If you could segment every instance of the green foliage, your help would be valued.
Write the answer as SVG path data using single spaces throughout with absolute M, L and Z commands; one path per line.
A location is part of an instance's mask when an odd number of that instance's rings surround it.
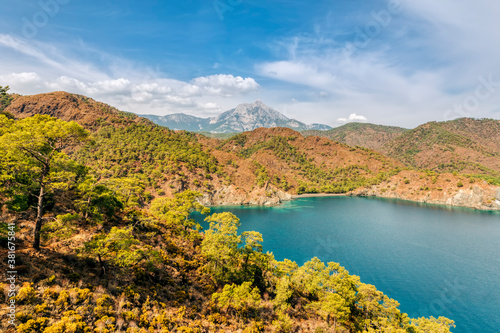
M 17 326 L 17 332 L 20 333 L 34 333 L 43 332 L 44 330 L 47 326 L 49 322 L 49 318 L 43 317 L 39 317 L 41 318 L 31 319 L 26 322 L 27 323 L 22 323 Z
M 99 234 L 93 237 L 91 241 L 84 244 L 83 253 L 88 254 L 92 256 L 96 256 L 104 273 L 104 261 L 107 261 L 116 266 L 121 267 L 128 267 L 138 264 L 145 255 L 144 251 L 139 246 L 140 242 L 133 237 L 132 228 L 120 228 L 114 227 L 107 233 Z
M 8 90 L 11 88 L 8 86 L 0 86 L 0 114 L 12 119 L 14 117 L 8 113 L 5 112 L 5 108 L 9 106 L 12 100 L 12 96 L 8 95 Z
M 281 332 L 285 333 L 292 332 L 293 330 L 293 321 L 291 317 L 286 313 L 280 311 L 279 313 L 278 311 L 277 319 L 272 321 L 272 324 L 277 332 Z
M 270 178 L 266 169 L 266 168 L 259 163 L 255 161 L 253 161 L 253 165 L 254 164 L 256 168 L 255 172 L 257 185 L 262 188 L 263 187 L 265 186 L 270 179 Z
M 75 201 L 75 206 L 83 215 L 87 219 L 93 219 L 97 221 L 102 221 L 106 218 L 109 219 L 122 209 L 124 208 L 123 202 L 119 200 L 115 192 L 107 187 L 105 184 L 96 182 L 95 178 L 91 177 L 88 177 L 78 185 L 78 190 L 80 194 L 80 198 Z
M 412 319 L 411 322 L 412 327 L 415 333 L 433 333 L 435 332 L 450 333 L 450 327 L 455 327 L 454 322 L 448 318 L 442 317 L 437 318 L 431 317 L 429 318 L 424 318 Z
M 258 288 L 251 288 L 251 282 L 245 282 L 240 285 L 230 284 L 224 286 L 222 292 L 212 294 L 212 300 L 226 312 L 235 312 L 240 317 L 246 317 L 260 307 L 260 294 Z
M 92 331 L 83 320 L 83 317 L 74 311 L 68 311 L 64 313 L 62 318 L 56 323 L 51 326 L 47 327 L 42 333 L 89 333 Z
M 202 254 L 208 259 L 208 271 L 215 283 L 224 284 L 235 279 L 239 262 L 238 247 L 241 242 L 241 237 L 237 233 L 240 223 L 238 218 L 231 213 L 223 212 L 209 216 L 204 220 L 210 223 L 210 228 L 205 231 L 205 236 L 202 242 L 201 248 Z
M 77 233 L 77 226 L 75 222 L 79 220 L 80 216 L 77 214 L 66 214 L 64 215 L 58 215 L 55 220 L 45 223 L 41 230 L 42 234 L 42 239 L 46 241 L 54 238 L 58 240 L 64 240 L 68 239 L 76 233 Z
M 90 166 L 96 173 L 104 178 L 118 178 L 129 177 L 142 180 L 146 185 L 155 187 L 166 180 L 165 175 L 180 175 L 183 164 L 190 170 L 200 169 L 209 175 L 222 172 L 216 159 L 210 154 L 204 151 L 202 146 L 198 143 L 195 135 L 187 132 L 175 132 L 159 126 L 140 124 L 132 124 L 122 127 L 104 123 L 94 135 L 95 143 L 87 145 L 75 153 L 76 160 Z
M 46 115 L 37 115 L 13 122 L 6 120 L 4 115 L 0 115 L 0 125 L 2 125 L 0 140 L 0 154 L 4 156 L 0 164 L 0 182 L 3 186 L 5 196 L 10 199 L 9 206 L 16 210 L 28 209 L 30 203 L 29 199 L 37 194 L 38 200 L 36 221 L 33 246 L 38 250 L 45 202 L 48 193 L 55 189 L 68 190 L 84 172 L 84 168 L 67 157 L 63 150 L 75 146 L 89 138 L 89 133 L 82 127 L 74 122 L 66 122 Z
M 166 198 L 164 197 L 153 200 L 150 210 L 151 213 L 162 221 L 168 226 L 173 226 L 177 225 L 181 226 L 186 230 L 194 228 L 198 229 L 202 227 L 193 219 L 189 217 L 192 213 L 196 211 L 204 214 L 208 214 L 210 210 L 197 202 L 197 198 L 201 197 L 200 193 L 195 191 L 187 190 L 174 196 L 174 198 Z
M 36 297 L 36 291 L 30 283 L 24 283 L 21 287 L 17 293 L 15 297 L 18 304 L 31 304 L 35 301 Z

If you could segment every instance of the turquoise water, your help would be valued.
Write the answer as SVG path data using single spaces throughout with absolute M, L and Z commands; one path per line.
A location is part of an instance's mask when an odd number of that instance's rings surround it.
M 401 201 L 351 197 L 323 197 L 298 199 L 277 207 L 213 207 L 212 212 L 231 211 L 241 219 L 240 232 L 251 230 L 262 232 L 264 239 L 264 251 L 273 252 L 277 260 L 287 258 L 302 264 L 315 256 L 326 262 L 331 261 L 339 262 L 353 274 L 360 276 L 362 281 L 374 285 L 390 297 L 400 302 L 400 309 L 412 317 L 445 316 L 456 321 L 457 327 L 451 332 L 500 332 L 500 215 L 463 209 L 417 204 Z

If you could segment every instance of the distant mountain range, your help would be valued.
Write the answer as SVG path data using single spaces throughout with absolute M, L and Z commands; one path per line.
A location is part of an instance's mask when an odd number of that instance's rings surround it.
M 470 174 L 481 174 L 491 176 L 496 178 L 500 177 L 500 121 L 492 119 L 482 119 L 462 118 L 444 122 L 429 122 L 412 129 L 363 123 L 351 123 L 326 131 L 309 130 L 301 132 L 305 136 L 322 136 L 343 143 L 353 147 L 358 146 L 374 149 L 385 155 L 396 159 L 408 166 L 419 169 L 427 169 L 442 172 L 458 172 Z
M 151 115 L 140 115 L 159 125 L 167 127 L 174 130 L 184 130 L 196 132 L 223 133 L 233 133 L 249 131 L 262 127 L 266 128 L 279 127 L 284 127 L 293 129 L 297 131 L 312 130 L 330 130 L 332 127 L 322 124 L 314 124 L 308 125 L 294 119 L 290 119 L 274 109 L 266 105 L 259 100 L 251 104 L 240 104 L 235 108 L 225 112 L 215 117 L 207 118 L 197 117 L 181 113 L 172 114 L 163 116 Z
M 463 118 L 445 122 L 429 122 L 412 129 L 363 123 L 351 123 L 332 129 L 325 125 L 308 125 L 286 117 L 260 102 L 249 104 L 243 104 L 214 118 L 203 119 L 186 115 L 173 115 L 167 116 L 172 120 L 166 125 L 172 129 L 181 127 L 175 126 L 174 119 L 179 124 L 190 122 L 193 127 L 184 129 L 197 132 L 199 140 L 205 142 L 208 131 L 219 131 L 224 134 L 216 134 L 230 140 L 231 132 L 246 132 L 236 136 L 235 141 L 244 143 L 252 151 L 257 146 L 249 145 L 253 136 L 247 133 L 259 127 L 288 127 L 299 131 L 308 138 L 307 143 L 315 142 L 313 136 L 321 136 L 353 147 L 358 146 L 375 150 L 391 159 L 396 160 L 403 165 L 419 170 L 425 169 L 440 173 L 447 172 L 481 175 L 490 181 L 500 185 L 500 120 Z M 15 98 L 12 103 L 6 110 L 16 116 L 26 116 L 36 114 L 46 114 L 66 120 L 74 120 L 89 128 L 97 128 L 102 121 L 120 124 L 127 119 L 134 119 L 134 122 L 144 124 L 153 122 L 130 113 L 120 112 L 115 108 L 93 101 L 87 97 L 60 92 L 30 96 L 11 95 Z M 332 156 L 319 156 L 313 156 L 317 161 L 332 160 Z M 309 148 L 319 151 L 319 147 L 306 145 L 303 152 L 309 152 Z M 223 143 L 219 141 L 209 141 L 212 149 Z M 311 130 L 306 128 L 315 126 L 329 130 Z M 292 152 L 280 152 L 280 156 L 287 158 Z M 346 165 L 337 161 L 331 168 Z M 295 171 L 290 173 L 289 179 L 295 179 L 296 175 Z M 287 137 L 292 137 L 300 133 L 292 134 L 287 132 Z M 375 161 L 371 160 L 366 163 L 371 166 Z M 256 140 L 254 144 L 259 145 L 263 142 Z M 354 157 L 347 160 L 358 161 Z M 228 159 L 235 160 L 234 156 Z M 262 134 L 267 132 L 258 131 Z
M 295 193 L 335 192 L 334 193 L 352 192 L 354 195 L 372 195 L 485 209 L 500 209 L 500 120 L 462 118 L 447 122 L 430 122 L 411 130 L 371 124 L 349 124 L 327 131 L 316 131 L 314 136 L 305 136 L 289 128 L 261 128 L 237 134 L 225 140 L 213 139 L 199 133 L 194 135 L 184 131 L 174 131 L 153 124 L 152 121 L 117 109 L 84 96 L 58 92 L 29 96 L 12 95 L 13 101 L 5 108 L 5 114 L 11 117 L 24 118 L 36 114 L 50 115 L 67 121 L 76 121 L 93 133 L 94 143 L 72 153 L 81 162 L 107 177 L 131 177 L 139 173 L 148 180 L 148 189 L 157 195 L 170 195 L 189 188 L 204 193 L 203 202 L 210 205 L 224 204 L 276 204 Z M 242 124 L 254 122 L 254 127 L 266 123 L 266 118 L 255 125 L 255 119 L 242 119 L 266 109 L 260 102 L 242 108 L 241 114 L 236 109 L 213 118 L 213 124 L 227 124 L 224 130 L 247 130 Z M 293 124 L 293 120 L 271 113 L 276 125 Z M 319 137 L 320 134 L 342 143 Z

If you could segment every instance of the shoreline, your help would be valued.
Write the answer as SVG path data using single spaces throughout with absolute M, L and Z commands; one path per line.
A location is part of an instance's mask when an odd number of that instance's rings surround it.
M 292 194 L 291 199 L 309 198 L 316 197 L 328 197 L 347 196 L 351 196 L 347 193 L 342 194 L 328 193 L 309 193 L 311 194 L 307 194 L 293 195 Z

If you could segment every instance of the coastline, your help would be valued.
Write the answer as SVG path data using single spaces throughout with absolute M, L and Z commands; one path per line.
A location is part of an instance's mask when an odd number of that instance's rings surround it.
M 351 196 L 348 194 L 344 194 L 326 193 L 311 193 L 309 194 L 291 195 L 291 199 L 309 198 L 316 197 L 328 197 L 347 196 Z

